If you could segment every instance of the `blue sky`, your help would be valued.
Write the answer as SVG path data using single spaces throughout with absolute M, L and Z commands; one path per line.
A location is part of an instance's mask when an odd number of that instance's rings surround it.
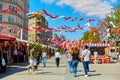
M 56 28 L 60 27 L 61 26 L 65 26 L 63 25 L 70 26 L 72 28 L 73 28 L 77 27 L 78 23 L 83 27 L 85 27 L 85 23 L 86 24 L 88 19 L 94 19 L 95 21 L 90 24 L 90 28 L 91 27 L 95 26 L 94 27 L 98 25 L 98 20 L 102 20 L 104 19 L 106 14 L 111 12 L 111 8 L 113 8 L 120 4 L 120 1 L 118 0 L 30 0 L 30 7 L 29 12 L 34 12 L 38 11 L 42 12 L 42 9 L 45 9 L 49 14 L 63 16 L 67 17 L 70 16 L 73 18 L 77 17 L 78 19 L 83 18 L 85 19 L 80 22 L 77 21 L 79 20 L 77 20 L 73 22 L 70 21 L 72 20 L 68 20 L 66 21 L 62 18 L 58 18 L 54 20 L 46 16 L 45 15 L 47 22 L 48 20 L 49 27 Z M 70 33 L 72 32 L 57 32 L 57 34 L 61 34 L 61 33 L 66 36 L 66 38 L 73 40 L 79 40 L 81 37 L 82 39 L 83 33 L 85 30 L 78 30 L 75 32 Z

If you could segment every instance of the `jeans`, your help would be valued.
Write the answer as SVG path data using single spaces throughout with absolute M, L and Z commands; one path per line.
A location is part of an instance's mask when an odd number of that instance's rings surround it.
M 89 61 L 82 61 L 85 74 L 86 76 L 88 74 L 89 70 Z
M 68 68 L 71 69 L 72 63 L 71 61 L 68 61 Z
M 46 57 L 43 57 L 42 60 L 44 65 L 46 65 Z
M 72 60 L 72 72 L 76 74 L 77 72 L 77 68 L 79 61 L 80 60 Z

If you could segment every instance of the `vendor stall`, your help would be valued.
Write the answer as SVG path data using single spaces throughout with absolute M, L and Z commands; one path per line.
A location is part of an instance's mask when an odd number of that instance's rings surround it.
M 13 41 L 17 39 L 15 38 L 14 37 L 3 34 L 0 33 L 0 73 L 7 71 L 6 70 L 6 64 L 7 64 L 9 60 L 8 59 L 8 55 L 11 55 L 7 53 L 10 51 L 9 50 L 8 44 L 6 47 L 6 41 Z M 10 57 L 9 56 L 9 58 L 10 58 Z
M 13 41 L 17 39 L 14 37 L 3 34 L 0 34 L 0 41 Z
M 85 44 L 88 45 L 90 47 L 91 55 L 92 53 L 90 63 L 95 63 L 94 52 L 95 51 L 99 52 L 98 53 L 97 60 L 99 65 L 100 64 L 110 63 L 110 59 L 109 52 L 110 51 L 109 48 L 109 43 L 91 43 L 89 44 Z

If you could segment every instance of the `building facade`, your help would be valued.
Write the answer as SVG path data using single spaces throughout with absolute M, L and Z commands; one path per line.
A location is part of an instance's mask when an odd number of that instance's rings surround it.
M 40 28 L 47 29 L 48 27 L 48 23 L 43 15 L 39 12 L 32 12 L 34 13 L 29 13 L 28 16 L 28 25 L 30 30 L 28 32 L 28 41 L 32 41 L 37 42 L 43 41 L 43 39 L 47 39 L 52 37 L 52 32 L 43 30 L 43 31 L 39 29 L 39 30 L 34 29 L 36 28 Z
M 29 5 L 29 0 L 0 0 L 0 33 L 2 33 L 8 35 L 13 36 L 17 38 L 22 38 L 22 39 L 26 37 L 22 37 L 28 32 L 26 32 L 22 29 L 24 29 L 24 27 L 28 26 L 28 19 L 26 15 L 28 13 Z M 8 11 L 9 10 L 11 11 Z

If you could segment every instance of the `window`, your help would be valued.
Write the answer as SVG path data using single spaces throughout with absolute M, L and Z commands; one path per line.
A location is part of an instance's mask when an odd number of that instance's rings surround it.
M 17 0 L 10 0 L 8 1 L 13 2 L 17 3 Z
M 17 13 L 16 7 L 9 5 L 9 9 L 13 12 L 16 12 Z
M 8 22 L 14 22 L 14 18 L 11 16 L 8 17 Z
M 0 21 L 2 21 L 2 15 L 0 15 Z
M 3 4 L 0 4 L 0 10 L 2 10 L 3 6 Z

